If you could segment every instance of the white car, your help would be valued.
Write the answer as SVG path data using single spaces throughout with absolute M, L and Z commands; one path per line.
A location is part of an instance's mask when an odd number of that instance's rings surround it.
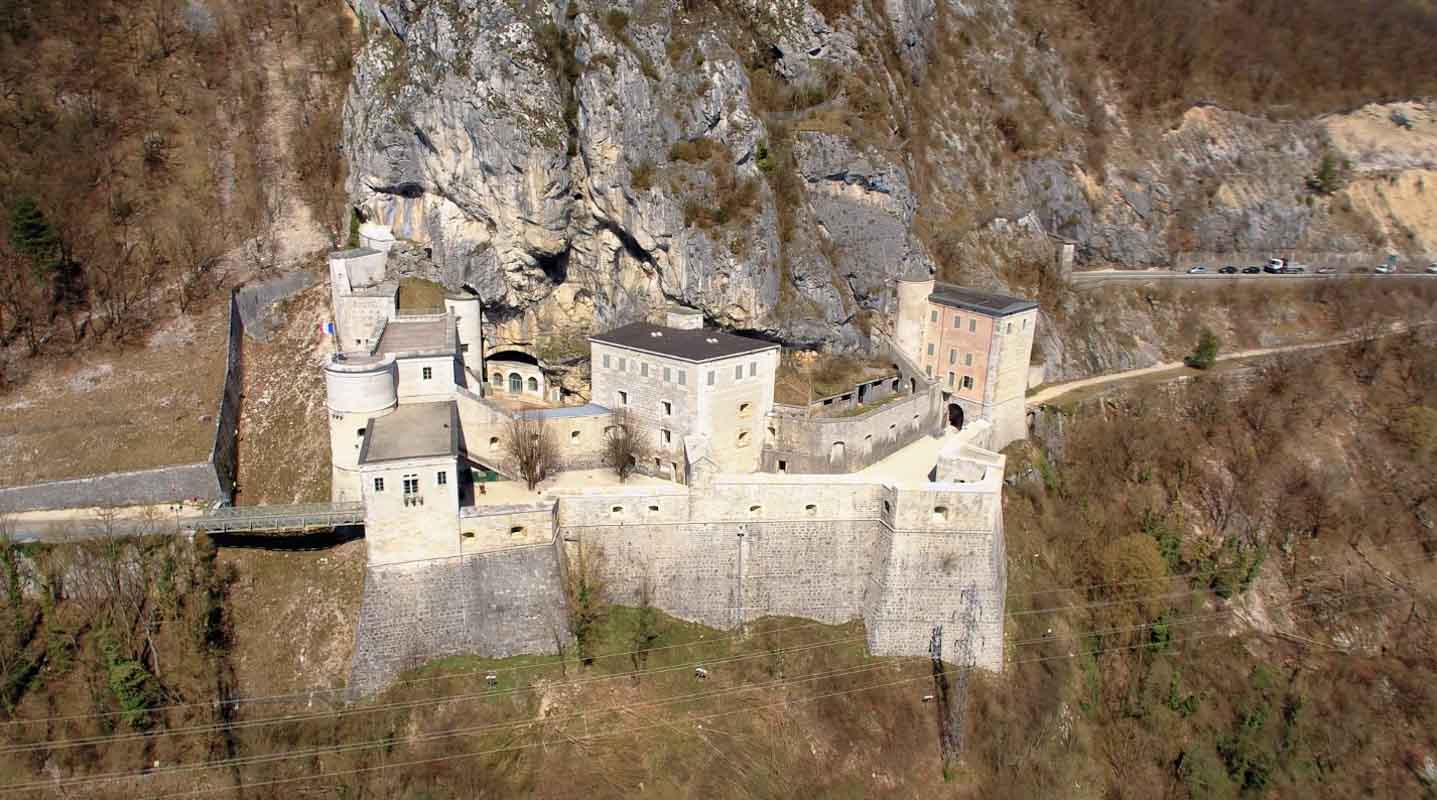
M 1337 272 L 1336 267 L 1327 266 L 1317 268 L 1316 272 L 1319 274 L 1333 274 Z
M 1395 267 L 1389 264 L 1380 264 L 1373 269 L 1376 274 L 1391 274 L 1396 271 Z
M 1428 274 L 1432 274 L 1437 275 L 1437 262 L 1428 266 L 1425 271 Z
M 1208 271 L 1206 267 L 1201 265 L 1192 267 L 1187 270 L 1187 274 L 1206 274 Z

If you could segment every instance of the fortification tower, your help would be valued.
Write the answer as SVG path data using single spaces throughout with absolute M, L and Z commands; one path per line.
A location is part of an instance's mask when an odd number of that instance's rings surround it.
M 991 350 L 996 357 L 989 361 L 984 405 L 991 409 L 990 415 L 994 428 L 991 442 L 993 449 L 1000 450 L 1012 441 L 1026 438 L 1027 427 L 1025 399 L 1027 390 L 1032 348 L 1039 314 L 1036 304 L 1029 303 L 1026 309 L 995 320 Z
M 455 320 L 459 355 L 466 374 L 466 384 L 478 391 L 484 382 L 483 350 L 481 317 L 482 311 L 479 296 L 467 293 L 446 295 L 444 303 L 447 312 L 451 313 Z
M 897 285 L 898 312 L 895 328 L 895 343 L 901 352 L 915 363 L 919 364 L 929 309 L 928 299 L 935 286 L 935 281 L 927 269 L 916 265 L 908 274 L 898 280 Z
M 342 353 L 333 356 L 325 366 L 325 375 L 331 440 L 332 478 L 332 500 L 336 502 L 357 502 L 362 499 L 359 466 L 359 459 L 369 420 L 391 414 L 397 406 L 397 372 L 394 358 Z

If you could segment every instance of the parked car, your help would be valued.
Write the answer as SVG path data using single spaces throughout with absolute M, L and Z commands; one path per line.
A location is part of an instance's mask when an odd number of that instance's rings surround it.
M 1428 274 L 1432 274 L 1437 275 L 1437 262 L 1428 266 L 1424 271 Z
M 1288 264 L 1282 269 L 1282 274 L 1301 274 L 1306 272 L 1307 268 L 1304 265 Z
M 1263 270 L 1257 266 L 1247 266 L 1242 269 L 1242 274 L 1260 274 Z
M 1236 266 L 1228 265 L 1223 267 L 1218 271 L 1222 274 L 1235 274 L 1238 272 L 1238 268 Z
M 1374 271 L 1377 274 L 1383 274 L 1383 275 L 1396 273 L 1397 269 L 1395 265 L 1386 263 L 1375 266 Z
M 1187 274 L 1206 274 L 1208 271 L 1206 267 L 1201 265 L 1191 267 L 1187 270 Z
M 1337 272 L 1337 268 L 1329 266 L 1325 266 L 1317 269 L 1316 272 L 1319 274 L 1333 274 Z
M 1263 268 L 1264 272 L 1272 274 L 1281 274 L 1285 271 L 1287 264 L 1286 259 L 1280 258 L 1271 258 Z

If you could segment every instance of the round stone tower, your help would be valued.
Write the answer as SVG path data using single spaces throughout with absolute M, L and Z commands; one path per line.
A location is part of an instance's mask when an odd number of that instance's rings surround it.
M 356 502 L 362 500 L 359 470 L 359 462 L 369 419 L 391 414 L 397 406 L 397 370 L 393 357 L 377 357 L 337 354 L 324 366 L 331 437 L 332 483 L 332 501 L 337 502 Z
M 928 299 L 935 287 L 935 282 L 928 270 L 917 264 L 911 271 L 897 281 L 898 312 L 895 327 L 895 343 L 901 352 L 915 364 L 920 363 L 925 331 L 928 323 L 929 304 Z
M 458 353 L 466 372 L 466 383 L 477 392 L 483 381 L 482 377 L 484 373 L 482 360 L 483 350 L 481 316 L 482 312 L 479 296 L 467 293 L 446 295 L 444 302 L 446 310 L 454 315 L 457 332 Z

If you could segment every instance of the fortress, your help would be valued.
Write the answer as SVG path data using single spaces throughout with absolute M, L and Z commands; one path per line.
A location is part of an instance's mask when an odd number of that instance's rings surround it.
M 880 341 L 892 373 L 863 379 L 849 391 L 794 406 L 775 402 L 775 383 L 782 355 L 777 344 L 706 328 L 699 312 L 682 308 L 590 337 L 591 403 L 541 408 L 543 377 L 485 361 L 484 323 L 478 297 L 450 296 L 442 314 L 401 315 L 385 271 L 387 231 L 369 229 L 364 247 L 330 256 L 336 353 L 326 365 L 335 500 L 363 501 L 369 561 L 350 685 L 359 694 L 377 692 L 404 670 L 458 652 L 494 656 L 555 652 L 568 634 L 563 582 L 574 548 L 590 553 L 615 602 L 637 604 L 641 595 L 669 614 L 728 630 L 767 615 L 797 616 L 833 623 L 863 618 L 869 651 L 877 655 L 926 655 L 935 625 L 979 667 L 1001 667 L 1006 567 L 1001 498 L 1005 457 L 995 451 L 1024 434 L 1023 403 L 1037 310 L 1032 302 L 937 284 L 924 274 L 898 283 L 896 336 Z M 559 463 L 532 491 L 520 480 L 506 449 L 520 414 L 556 446 Z M 645 441 L 627 482 L 606 466 L 606 442 L 628 430 Z

